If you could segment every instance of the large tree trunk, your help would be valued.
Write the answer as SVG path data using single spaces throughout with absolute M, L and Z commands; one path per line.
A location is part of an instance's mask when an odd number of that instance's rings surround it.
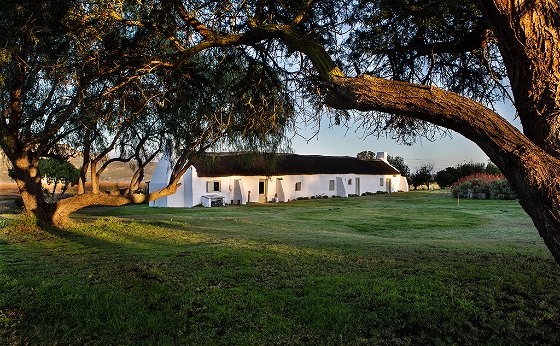
M 536 1 L 518 0 L 479 0 L 478 4 L 498 40 L 498 45 L 508 72 L 516 108 L 523 127 L 523 133 L 537 147 L 527 148 L 510 154 L 518 154 L 517 159 L 506 167 L 500 167 L 510 181 L 515 181 L 515 187 L 520 197 L 520 203 L 532 219 L 540 234 L 556 259 L 560 264 L 560 78 L 560 5 L 558 0 L 540 0 Z
M 545 243 L 558 263 L 560 263 L 560 160 L 551 158 L 551 156 L 542 152 L 529 152 L 519 157 L 519 164 L 516 166 L 505 167 L 509 171 L 506 175 L 508 179 L 516 181 L 515 188 L 519 196 L 519 201 L 523 208 L 532 219 L 534 224 L 539 232 Z
M 456 94 L 433 87 L 364 76 L 359 78 L 346 78 L 332 75 L 325 80 L 330 89 L 325 103 L 334 108 L 367 111 L 378 111 L 420 119 L 454 130 L 475 142 L 503 172 L 519 195 L 520 204 L 529 215 L 556 260 L 560 262 L 560 8 L 558 0 L 539 0 L 535 1 L 517 0 L 480 0 L 476 2 L 492 29 L 508 72 L 516 108 L 523 126 L 523 133 L 497 114 L 478 103 Z M 323 64 L 314 64 L 317 69 L 325 69 Z M 327 67 L 331 70 L 334 62 Z M 326 70 L 320 75 L 328 75 Z M 313 55 L 317 51 L 308 51 Z
M 55 226 L 63 226 L 69 222 L 69 217 L 72 213 L 89 206 L 121 206 L 131 204 L 140 204 L 155 200 L 175 193 L 180 185 L 179 181 L 183 174 L 181 173 L 163 189 L 152 193 L 134 193 L 127 189 L 127 191 L 113 194 L 101 191 L 96 193 L 92 192 L 73 196 L 59 201 L 53 206 L 51 215 L 51 223 Z
M 28 215 L 33 215 L 37 217 L 38 222 L 44 225 L 48 225 L 52 224 L 52 205 L 48 204 L 44 197 L 38 166 L 38 158 L 30 159 L 30 155 L 26 152 L 22 152 L 12 162 L 15 175 L 16 182 L 22 198 L 24 206 L 24 213 Z
M 326 101 L 329 106 L 339 109 L 352 109 L 364 111 L 382 111 L 423 120 L 454 130 L 478 144 L 481 148 L 502 171 L 519 195 L 520 203 L 524 209 L 531 217 L 536 227 L 555 258 L 560 264 L 560 160 L 537 145 L 499 115 L 478 103 L 454 93 L 445 91 L 438 88 L 364 76 L 359 78 L 334 78 Z
M 128 189 L 120 192 L 111 193 L 100 191 L 98 183 L 100 178 L 94 174 L 94 191 L 87 193 L 81 193 L 71 197 L 60 200 L 55 203 L 49 203 L 45 200 L 38 164 L 39 160 L 36 156 L 22 150 L 5 150 L 8 157 L 13 166 L 17 185 L 24 204 L 24 214 L 35 217 L 41 226 L 51 226 L 60 227 L 68 223 L 70 214 L 89 206 L 120 206 L 130 204 L 140 204 L 155 200 L 175 193 L 180 184 L 180 179 L 192 163 L 185 165 L 166 187 L 158 191 L 150 193 L 134 193 Z
M 66 225 L 69 221 L 70 214 L 86 207 L 99 205 L 108 206 L 121 206 L 133 203 L 141 203 L 145 197 L 141 195 L 137 196 L 127 195 L 112 195 L 102 192 L 97 194 L 89 193 L 78 195 L 61 200 L 57 202 L 52 214 L 52 224 L 59 227 Z

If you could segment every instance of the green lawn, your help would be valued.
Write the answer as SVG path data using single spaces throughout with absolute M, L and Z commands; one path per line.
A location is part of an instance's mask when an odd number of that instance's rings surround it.
M 75 217 L 83 225 L 65 230 L 40 231 L 22 220 L 0 230 L 0 344 L 392 344 L 528 344 L 556 344 L 560 338 L 560 269 L 544 246 L 535 229 L 516 201 L 460 201 L 438 192 L 415 192 L 355 198 L 296 201 L 285 204 L 218 208 L 157 209 L 140 206 L 87 209 Z

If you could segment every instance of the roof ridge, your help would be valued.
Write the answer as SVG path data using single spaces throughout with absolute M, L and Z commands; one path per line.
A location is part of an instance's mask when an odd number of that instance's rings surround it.
M 355 159 L 363 161 L 384 161 L 376 158 L 372 159 L 360 159 L 354 156 L 344 155 L 333 155 L 313 154 L 309 154 L 287 153 L 258 153 L 247 151 L 240 151 L 238 152 L 205 152 L 202 156 L 206 155 L 217 156 L 227 156 L 231 155 L 234 156 L 246 154 L 251 155 L 263 155 L 267 154 L 271 155 L 286 156 L 290 155 L 304 157 L 317 157 L 338 158 L 348 158 Z

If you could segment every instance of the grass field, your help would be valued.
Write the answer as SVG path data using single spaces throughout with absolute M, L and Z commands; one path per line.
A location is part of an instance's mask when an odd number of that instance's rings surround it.
M 21 220 L 0 230 L 0 344 L 391 344 L 556 344 L 560 338 L 560 269 L 546 250 L 533 225 L 515 201 L 462 201 L 458 208 L 457 201 L 440 192 L 415 192 L 357 198 L 296 201 L 285 204 L 202 209 L 155 209 L 144 206 L 87 209 L 75 217 L 82 224 L 71 229 L 42 231 Z

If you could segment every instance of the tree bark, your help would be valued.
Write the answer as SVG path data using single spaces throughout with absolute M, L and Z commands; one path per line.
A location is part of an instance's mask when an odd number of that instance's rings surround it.
M 505 65 L 507 69 L 515 102 L 515 106 L 523 126 L 524 134 L 537 145 L 556 157 L 560 157 L 560 6 L 557 0 L 542 0 L 538 1 L 516 0 L 481 0 L 477 2 L 498 40 L 498 45 Z
M 32 215 L 36 216 L 40 224 L 46 225 L 51 224 L 51 218 L 52 208 L 47 202 L 44 197 L 41 180 L 38 167 L 38 159 L 29 159 L 29 153 L 23 152 L 14 160 L 13 165 L 17 186 L 20 192 L 24 206 L 24 213 L 30 216 Z
M 99 176 L 97 172 L 97 161 L 93 160 L 90 163 L 91 189 L 92 189 L 91 193 L 95 195 L 100 193 L 99 184 Z
M 91 157 L 90 158 L 91 150 L 91 138 L 92 130 L 89 129 L 86 131 L 84 145 L 82 152 L 82 164 L 80 169 L 80 173 L 78 181 L 78 185 L 77 194 L 80 195 L 85 193 L 85 185 L 87 180 L 86 175 L 87 177 L 87 171 L 90 165 Z
M 175 193 L 180 185 L 178 182 L 182 175 L 181 175 L 166 187 L 156 192 L 143 194 L 141 193 L 133 193 L 129 191 L 123 193 L 111 194 L 106 192 L 88 193 L 77 195 L 59 201 L 52 207 L 52 216 L 49 222 L 55 226 L 63 226 L 68 223 L 70 214 L 89 206 L 121 206 L 131 204 L 140 204 L 158 199 Z

